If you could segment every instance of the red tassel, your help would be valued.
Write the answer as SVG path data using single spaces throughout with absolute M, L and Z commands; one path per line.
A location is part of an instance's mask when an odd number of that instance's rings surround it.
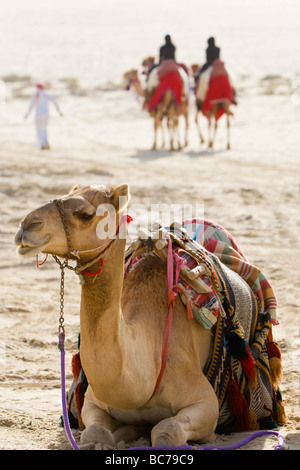
M 282 380 L 282 364 L 280 359 L 276 357 L 271 357 L 269 360 L 270 373 L 271 379 L 273 386 L 273 388 L 276 388 Z
M 72 374 L 73 374 L 75 380 L 77 381 L 79 377 L 79 375 L 81 371 L 81 362 L 79 357 L 79 353 L 77 352 L 78 353 L 74 353 L 72 358 L 71 365 Z
M 269 358 L 274 357 L 281 359 L 281 353 L 280 349 L 276 343 L 275 341 L 274 343 L 272 326 L 271 324 L 269 331 L 268 336 L 266 343 L 267 350 L 268 352 Z
M 280 349 L 273 339 L 272 328 L 271 326 L 270 328 L 266 344 L 269 360 L 270 374 L 273 387 L 275 390 L 282 379 L 282 372 L 281 353 Z
M 272 383 L 274 388 L 276 388 L 281 381 L 282 379 L 282 372 L 281 353 L 280 349 L 277 344 L 273 341 L 267 341 L 266 344 L 269 358 L 270 374 Z
M 267 340 L 266 344 L 269 358 L 274 357 L 281 359 L 281 353 L 280 349 L 277 344 L 273 341 L 269 342 Z
M 243 370 L 248 380 L 248 385 L 250 389 L 254 390 L 256 389 L 258 385 L 257 380 L 257 370 L 255 361 L 247 344 L 246 349 L 246 356 L 245 358 L 241 358 L 240 361 L 242 365 Z
M 78 414 L 78 419 L 79 429 L 82 430 L 84 429 L 84 425 L 83 425 L 81 417 L 81 413 L 84 402 L 84 395 L 81 390 L 82 384 L 83 383 L 79 383 L 76 387 L 75 392 L 75 401 L 76 407 Z
M 242 394 L 238 384 L 234 380 L 230 380 L 228 384 L 227 393 L 227 402 L 231 413 L 234 419 L 236 431 L 240 432 L 243 431 L 247 431 L 252 429 L 252 421 L 249 410 L 249 406 Z

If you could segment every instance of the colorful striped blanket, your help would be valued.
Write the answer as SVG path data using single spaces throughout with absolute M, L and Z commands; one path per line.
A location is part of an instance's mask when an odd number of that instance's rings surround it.
M 196 241 L 208 251 L 218 257 L 221 262 L 240 275 L 245 280 L 259 300 L 262 312 L 269 312 L 272 324 L 277 325 L 278 323 L 276 310 L 277 304 L 274 291 L 270 284 L 262 272 L 248 260 L 236 242 L 233 236 L 225 229 L 217 223 L 204 219 L 192 219 L 183 221 L 183 226 L 187 232 L 188 236 L 192 239 Z

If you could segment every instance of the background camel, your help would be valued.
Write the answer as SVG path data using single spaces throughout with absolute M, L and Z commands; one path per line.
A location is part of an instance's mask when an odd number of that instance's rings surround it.
M 99 442 L 114 446 L 119 440 L 132 440 L 145 431 L 148 426 L 152 427 L 151 438 L 153 446 L 178 446 L 192 440 L 204 442 L 213 439 L 219 416 L 219 402 L 214 389 L 203 372 L 209 357 L 214 340 L 210 330 L 205 328 L 195 321 L 187 318 L 187 309 L 179 298 L 168 301 L 166 262 L 163 258 L 147 252 L 124 278 L 124 255 L 126 240 L 123 229 L 122 216 L 128 197 L 127 185 L 116 187 L 88 187 L 73 190 L 66 196 L 46 204 L 31 212 L 23 219 L 15 240 L 20 255 L 26 256 L 35 255 L 41 252 L 77 260 L 77 270 L 83 277 L 80 316 L 80 327 L 81 339 L 80 352 L 82 365 L 89 383 L 81 415 L 84 426 L 81 442 Z M 240 320 L 248 341 L 250 337 L 248 310 L 253 298 L 251 291 L 237 274 L 224 267 L 220 268 L 230 280 L 231 288 L 236 285 L 237 295 L 246 295 L 247 301 L 239 313 L 244 317 L 245 324 Z M 268 416 L 272 407 L 272 400 L 258 376 L 258 386 L 252 390 L 250 407 L 256 411 L 256 418 Z M 172 332 L 165 370 L 157 390 L 155 386 L 161 368 L 161 354 L 166 315 L 171 303 L 174 309 Z M 234 411 L 239 414 L 237 389 L 234 388 Z M 110 234 L 104 227 L 115 228 Z M 224 322 L 220 314 L 217 322 Z M 247 416 L 244 407 L 241 415 Z M 257 426 L 253 419 L 251 426 Z
M 154 137 L 153 150 L 157 149 L 157 144 L 158 130 L 160 129 L 162 133 L 162 146 L 165 147 L 165 142 L 166 142 L 163 123 L 164 117 L 166 117 L 167 125 L 169 132 L 171 150 L 175 150 L 175 147 L 182 148 L 179 135 L 179 118 L 180 112 L 183 116 L 185 121 L 185 129 L 184 146 L 187 146 L 188 142 L 189 112 L 189 107 L 188 88 L 185 87 L 184 93 L 182 97 L 182 103 L 180 111 L 171 92 L 168 91 L 164 94 L 163 99 L 154 110 L 149 113 L 154 118 Z M 133 88 L 138 95 L 144 99 L 144 107 L 146 108 L 154 91 L 158 84 L 157 68 L 154 68 L 149 74 L 146 86 L 142 85 L 137 69 L 133 69 L 125 73 L 124 74 L 124 88 L 128 89 Z M 149 60 L 143 61 L 143 65 L 148 71 L 149 65 Z M 182 69 L 181 74 L 184 80 L 188 78 Z M 153 63 L 150 59 L 150 65 Z
M 222 114 L 224 113 L 226 117 L 227 135 L 227 149 L 231 149 L 230 136 L 230 118 L 233 114 L 230 109 L 230 105 L 231 103 L 226 94 L 218 96 L 218 100 L 212 101 L 213 104 L 207 103 L 207 94 L 209 90 L 211 74 L 212 74 L 213 66 L 211 66 L 200 74 L 196 82 L 195 92 L 196 96 L 196 111 L 195 120 L 199 135 L 201 144 L 205 143 L 200 124 L 200 115 L 203 114 L 208 120 L 208 147 L 213 148 L 218 127 L 218 121 Z M 202 108 L 204 107 L 208 108 L 205 110 Z

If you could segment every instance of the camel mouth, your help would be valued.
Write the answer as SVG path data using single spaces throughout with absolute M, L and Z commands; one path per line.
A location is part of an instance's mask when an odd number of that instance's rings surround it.
M 44 250 L 48 243 L 48 240 L 47 242 L 42 244 L 36 245 L 23 245 L 18 246 L 17 251 L 18 254 L 25 257 L 26 256 L 35 256 L 39 254 Z

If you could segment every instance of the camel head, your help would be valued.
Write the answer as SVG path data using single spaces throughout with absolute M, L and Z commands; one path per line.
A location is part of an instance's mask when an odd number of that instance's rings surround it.
M 148 56 L 150 57 L 146 57 L 142 62 L 142 66 L 146 67 L 150 67 L 150 66 L 154 65 L 155 61 L 155 57 L 153 56 Z
M 139 81 L 138 74 L 138 70 L 136 69 L 132 69 L 123 74 L 123 88 L 126 89 L 130 89 L 131 85 Z
M 15 244 L 18 248 L 18 253 L 23 256 L 33 256 L 42 253 L 72 258 L 82 252 L 93 251 L 93 256 L 105 246 L 109 240 L 113 239 L 119 226 L 122 215 L 122 210 L 126 207 L 128 200 L 128 188 L 126 184 L 121 186 L 89 186 L 81 188 L 76 187 L 68 194 L 52 201 L 32 211 L 24 217 L 15 236 Z
M 192 75 L 194 75 L 200 70 L 201 66 L 202 65 L 197 64 L 193 64 L 192 63 L 191 68 Z
M 155 65 L 155 58 L 154 56 L 150 56 L 148 57 L 147 57 L 143 60 L 141 65 L 144 67 L 143 74 L 148 74 L 150 69 Z

